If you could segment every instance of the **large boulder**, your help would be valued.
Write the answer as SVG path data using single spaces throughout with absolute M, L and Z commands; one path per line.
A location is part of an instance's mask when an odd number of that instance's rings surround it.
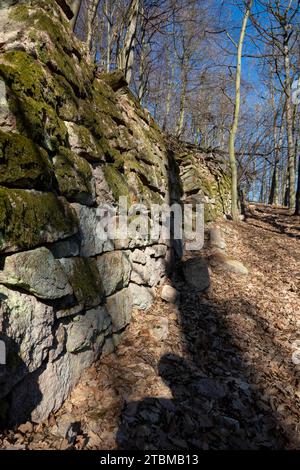
M 52 332 L 54 321 L 54 315 L 53 308 L 40 302 L 35 297 L 8 288 L 4 286 L 0 286 L 0 322 L 1 338 L 6 344 L 7 358 L 6 373 L 0 380 L 0 398 L 6 395 L 12 388 L 17 383 L 29 373 L 33 372 L 42 366 L 48 355 L 54 340 Z
M 64 198 L 58 198 L 52 193 L 44 193 L 32 190 L 14 189 L 9 189 L 2 187 L 0 189 L 0 252 L 10 252 L 28 249 L 44 243 L 51 243 L 71 236 L 78 232 L 78 221 L 74 212 Z
M 42 299 L 58 299 L 73 293 L 73 289 L 69 283 L 67 277 L 58 260 L 56 260 L 50 251 L 44 247 L 33 250 L 15 254 L 6 257 L 4 261 L 4 266 L 0 274 L 0 283 L 11 286 L 20 288 Z
M 95 353 L 91 350 L 87 350 L 77 354 L 65 353 L 59 356 L 56 361 L 47 363 L 44 367 L 32 374 L 27 375 L 13 390 L 11 396 L 11 403 L 9 411 L 9 420 L 12 425 L 16 422 L 25 421 L 29 418 L 35 422 L 40 422 L 46 419 L 52 411 L 57 411 L 68 396 L 78 381 L 83 371 L 92 364 L 95 359 Z
M 83 371 L 93 363 L 99 356 L 106 337 L 111 335 L 111 321 L 104 307 L 100 307 L 89 311 L 84 315 L 76 317 L 72 322 L 58 328 L 55 339 L 56 348 L 51 350 L 49 354 L 49 361 L 43 364 L 32 373 L 25 375 L 24 379 L 13 389 L 11 396 L 12 400 L 9 412 L 9 417 L 11 424 L 26 420 L 29 416 L 34 422 L 39 422 L 47 418 L 51 412 L 58 410 L 79 379 Z

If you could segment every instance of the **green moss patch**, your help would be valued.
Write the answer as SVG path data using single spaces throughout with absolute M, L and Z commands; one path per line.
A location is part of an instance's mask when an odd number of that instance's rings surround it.
M 96 262 L 96 260 L 87 258 L 76 257 L 74 258 L 66 258 L 61 260 L 61 263 L 67 275 L 69 281 L 73 289 L 76 298 L 79 304 L 81 304 L 86 307 L 93 307 L 99 305 L 103 296 L 103 288 Z
M 25 137 L 17 134 L 10 134 L 0 131 L 0 184 L 9 187 L 35 189 L 50 189 L 52 184 L 53 176 L 53 172 L 51 163 L 46 152 L 31 141 Z
M 35 191 L 29 191 L 18 189 L 7 189 L 0 186 L 0 251 L 15 251 L 19 249 L 29 249 L 35 246 L 45 243 L 50 243 L 65 238 L 72 235 L 78 231 L 78 221 L 73 211 L 63 198 L 57 198 L 53 193 L 43 193 Z
M 19 4 L 11 8 L 10 11 L 9 15 L 10 19 L 21 22 L 23 22 L 29 19 L 29 9 L 27 5 L 23 4 Z
M 33 97 L 37 100 L 44 100 L 44 98 L 49 98 L 49 87 L 46 76 L 41 65 L 24 51 L 12 51 L 4 54 L 1 58 L 2 63 L 0 65 L 0 74 L 12 91 L 18 95 L 24 95 Z
M 104 168 L 104 174 L 109 187 L 116 201 L 122 196 L 128 197 L 130 193 L 127 182 L 124 176 L 119 172 L 115 169 L 113 165 L 106 165 Z
M 73 202 L 77 202 L 88 205 L 92 205 L 95 200 L 91 167 L 87 161 L 66 148 L 60 148 L 59 153 L 54 159 L 54 170 L 60 192 L 63 195 L 69 200 Z
M 55 111 L 49 106 L 43 102 L 37 101 L 30 97 L 22 97 L 21 99 L 14 97 L 11 101 L 11 109 L 13 113 L 17 118 L 17 125 L 19 132 L 23 133 L 50 152 L 54 152 L 58 150 L 59 147 L 67 144 L 67 130 L 63 121 L 59 119 Z
M 78 48 L 79 44 L 75 43 L 75 39 L 69 30 L 67 30 L 61 23 L 54 19 L 51 21 L 49 15 L 41 11 L 36 11 L 30 20 L 33 24 L 34 30 L 38 32 L 36 37 L 32 36 L 33 40 L 36 39 L 38 57 L 40 61 L 49 67 L 53 71 L 63 76 L 72 86 L 79 96 L 86 97 L 91 95 L 91 83 L 93 76 L 93 71 L 92 67 L 85 63 L 80 63 Z M 49 40 L 45 41 L 42 40 L 41 33 L 48 36 Z

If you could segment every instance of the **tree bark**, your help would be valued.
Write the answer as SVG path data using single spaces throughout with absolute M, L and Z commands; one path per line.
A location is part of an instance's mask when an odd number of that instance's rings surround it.
M 295 215 L 300 215 L 300 156 L 298 159 L 298 180 L 297 185 L 296 200 Z
M 186 100 L 187 84 L 188 77 L 187 76 L 187 71 L 185 63 L 183 66 L 182 81 L 182 85 L 180 98 L 179 117 L 177 126 L 176 135 L 178 137 L 180 137 L 183 131 L 184 122 L 185 114 L 185 104 Z
M 294 210 L 295 204 L 295 151 L 293 133 L 293 108 L 291 90 L 291 83 L 290 60 L 289 54 L 288 35 L 288 30 L 286 25 L 285 27 L 284 50 L 284 58 L 285 80 L 286 104 L 286 126 L 287 130 L 288 150 L 288 157 L 289 179 L 289 208 Z
M 284 123 L 282 119 L 279 132 L 279 134 L 277 137 L 277 130 L 275 122 L 274 131 L 275 153 L 273 172 L 270 193 L 269 200 L 269 204 L 273 204 L 278 205 L 279 203 L 279 172 L 280 152 L 282 147 L 283 141 L 283 131 Z
M 131 0 L 131 2 L 128 11 L 127 31 L 126 32 L 123 46 L 118 56 L 118 66 L 124 73 L 127 83 L 130 84 L 132 78 L 134 59 L 134 52 L 135 46 L 138 21 L 139 14 L 140 0 Z
M 105 6 L 104 4 L 106 18 L 107 22 L 107 41 L 106 60 L 106 72 L 108 73 L 110 72 L 111 62 L 111 45 L 112 41 L 111 32 L 111 13 L 109 7 L 109 0 L 105 0 Z
M 248 21 L 253 1 L 254 0 L 249 0 L 247 5 L 242 24 L 242 28 L 238 45 L 237 58 L 236 81 L 235 86 L 235 100 L 233 122 L 230 130 L 229 145 L 229 155 L 231 171 L 231 214 L 234 221 L 239 221 L 238 202 L 238 194 L 237 171 L 237 166 L 235 154 L 235 141 L 238 127 L 240 104 L 240 92 L 241 78 L 242 56 L 243 45 Z
M 92 49 L 93 31 L 93 25 L 95 21 L 99 4 L 100 4 L 100 0 L 91 0 L 88 2 L 87 15 L 87 28 L 86 45 L 87 51 L 90 53 Z
M 164 118 L 163 127 L 163 132 L 167 131 L 168 127 L 168 120 L 170 112 L 171 105 L 172 89 L 174 80 L 175 72 L 175 65 L 174 61 L 172 61 L 171 72 L 171 76 L 172 77 L 168 76 L 167 83 L 167 91 L 166 102 Z M 169 60 L 167 60 L 167 69 L 169 66 Z

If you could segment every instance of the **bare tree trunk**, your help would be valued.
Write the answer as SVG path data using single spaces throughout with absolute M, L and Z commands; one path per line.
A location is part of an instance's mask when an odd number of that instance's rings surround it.
M 230 130 L 229 145 L 229 155 L 231 170 L 231 212 L 232 217 L 235 221 L 239 220 L 238 205 L 237 165 L 236 161 L 235 152 L 235 143 L 236 135 L 238 127 L 240 104 L 240 93 L 241 77 L 242 55 L 243 45 L 246 31 L 247 23 L 249 18 L 253 0 L 249 0 L 246 9 L 242 24 L 237 54 L 237 63 L 236 76 L 235 93 L 236 91 L 235 99 L 234 114 L 233 119 L 232 126 Z
M 146 46 L 147 48 L 146 41 L 146 31 L 144 25 L 145 24 L 142 24 L 141 29 L 141 52 L 139 68 L 139 76 L 138 97 L 140 103 L 141 103 L 145 95 L 147 89 L 148 79 L 146 56 Z M 141 9 L 141 13 L 143 16 L 143 9 Z
M 279 132 L 279 136 L 277 136 L 277 132 L 276 123 L 275 124 L 274 133 L 275 151 L 275 155 L 273 172 L 270 193 L 269 200 L 269 204 L 273 204 L 278 205 L 279 203 L 279 170 L 280 154 L 283 142 L 283 131 L 284 123 L 282 119 Z
M 110 72 L 111 62 L 111 45 L 112 41 L 111 32 L 111 13 L 109 7 L 109 0 L 105 0 L 104 11 L 106 16 L 107 22 L 107 41 L 106 60 L 106 70 L 108 74 Z
M 100 3 L 100 0 L 89 0 L 87 10 L 87 28 L 86 45 L 87 51 L 90 53 L 92 49 L 93 31 L 93 26 L 96 18 L 98 7 Z
M 300 215 L 300 157 L 298 157 L 298 169 L 297 182 L 296 201 L 295 211 L 294 215 Z M 298 125 L 296 130 L 295 157 L 297 160 L 299 144 L 300 132 L 300 118 L 298 115 Z
M 289 178 L 289 208 L 292 209 L 295 207 L 295 151 L 293 133 L 293 111 L 292 106 L 291 83 L 290 62 L 288 40 L 289 34 L 286 25 L 285 29 L 284 50 L 285 85 L 286 99 L 286 122 L 288 145 L 288 156 Z
M 187 79 L 188 81 L 187 74 L 187 65 L 183 64 L 182 83 L 180 99 L 179 116 L 177 127 L 176 134 L 177 137 L 180 137 L 183 131 L 184 122 L 185 114 L 185 104 L 186 100 L 187 84 Z
M 298 159 L 298 180 L 297 185 L 296 200 L 295 215 L 300 215 L 300 156 Z
M 266 187 L 266 169 L 267 171 L 266 165 L 266 161 L 264 158 L 263 167 L 261 182 L 260 198 L 259 198 L 261 203 L 265 203 Z
M 285 206 L 289 206 L 289 193 L 290 195 L 289 188 L 289 169 L 288 164 L 287 167 L 285 169 L 285 175 L 283 181 L 283 205 Z
M 172 90 L 175 73 L 175 63 L 176 62 L 172 61 L 171 72 L 171 77 L 168 77 L 167 91 L 166 102 L 165 113 L 164 117 L 163 130 L 166 131 L 168 127 L 168 120 L 170 112 L 171 104 Z
M 128 10 L 128 14 L 127 29 L 124 41 L 123 47 L 118 56 L 118 66 L 124 73 L 127 83 L 130 84 L 132 78 L 132 74 L 134 61 L 134 53 L 136 38 L 137 27 L 139 14 L 140 0 L 131 0 L 131 2 Z

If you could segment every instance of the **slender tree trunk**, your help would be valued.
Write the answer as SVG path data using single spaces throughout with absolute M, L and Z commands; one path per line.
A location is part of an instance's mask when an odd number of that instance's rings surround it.
M 176 133 L 176 137 L 180 137 L 183 131 L 185 114 L 185 104 L 186 100 L 187 84 L 187 65 L 183 64 L 182 82 L 181 93 L 180 97 L 179 116 Z
M 91 0 L 88 2 L 87 15 L 87 26 L 86 47 L 89 54 L 92 49 L 93 31 L 93 26 L 96 18 L 98 7 L 100 3 L 100 0 Z
M 109 0 L 105 0 L 105 6 L 104 4 L 106 18 L 107 20 L 107 41 L 106 60 L 106 70 L 108 74 L 110 72 L 111 62 L 111 44 L 112 40 L 111 35 L 111 13 L 109 7 Z
M 141 103 L 145 95 L 147 87 L 147 74 L 145 68 L 145 54 L 143 49 L 146 45 L 142 43 L 142 47 L 140 63 L 139 77 L 138 96 L 139 102 Z
M 242 55 L 243 46 L 247 25 L 248 20 L 249 18 L 253 0 L 249 0 L 247 4 L 246 11 L 243 20 L 238 47 L 237 56 L 236 82 L 235 87 L 235 99 L 234 114 L 233 119 L 232 126 L 230 130 L 229 145 L 229 155 L 231 171 L 231 214 L 234 221 L 239 220 L 238 205 L 238 194 L 237 171 L 237 166 L 235 154 L 235 141 L 238 127 L 240 104 L 240 93 L 241 77 Z
M 290 193 L 289 188 L 289 180 L 290 182 L 289 175 L 289 169 L 288 164 L 285 170 L 285 174 L 283 182 L 284 182 L 283 187 L 283 205 L 287 207 L 289 206 L 289 197 Z
M 263 167 L 261 182 L 260 198 L 259 198 L 261 203 L 265 203 L 266 185 L 266 169 L 267 171 L 266 165 L 266 161 L 264 158 Z
M 298 159 L 298 178 L 297 185 L 296 200 L 295 215 L 300 215 L 300 156 Z
M 283 142 L 283 129 L 284 123 L 282 119 L 279 132 L 279 136 L 277 136 L 277 132 L 276 123 L 275 124 L 274 133 L 275 151 L 275 155 L 273 172 L 270 193 L 269 200 L 269 204 L 273 204 L 278 205 L 279 203 L 279 170 L 280 154 Z
M 284 48 L 284 57 L 285 79 L 286 103 L 286 122 L 288 145 L 288 157 L 289 179 L 289 208 L 294 210 L 295 204 L 295 151 L 293 133 L 293 108 L 291 90 L 291 81 L 290 64 L 289 49 L 288 40 L 289 34 L 286 25 L 285 29 Z
M 139 68 L 139 76 L 138 97 L 140 103 L 141 103 L 145 95 L 147 88 L 148 79 L 147 74 L 146 52 L 146 46 L 147 48 L 145 37 L 146 32 L 143 25 L 141 29 L 142 29 L 141 36 L 142 34 L 141 41 L 141 54 Z M 141 12 L 143 16 L 143 8 Z
M 138 21 L 139 14 L 140 0 L 131 0 L 128 12 L 129 12 L 128 16 L 127 29 L 124 41 L 123 47 L 118 56 L 118 66 L 124 73 L 127 83 L 130 84 L 132 77 L 133 68 L 134 60 L 134 52 L 136 40 L 136 36 Z
M 171 77 L 168 77 L 167 91 L 166 102 L 165 113 L 164 117 L 163 130 L 166 131 L 168 127 L 168 123 L 171 105 L 172 90 L 175 73 L 175 63 L 176 62 L 172 61 L 171 72 Z

